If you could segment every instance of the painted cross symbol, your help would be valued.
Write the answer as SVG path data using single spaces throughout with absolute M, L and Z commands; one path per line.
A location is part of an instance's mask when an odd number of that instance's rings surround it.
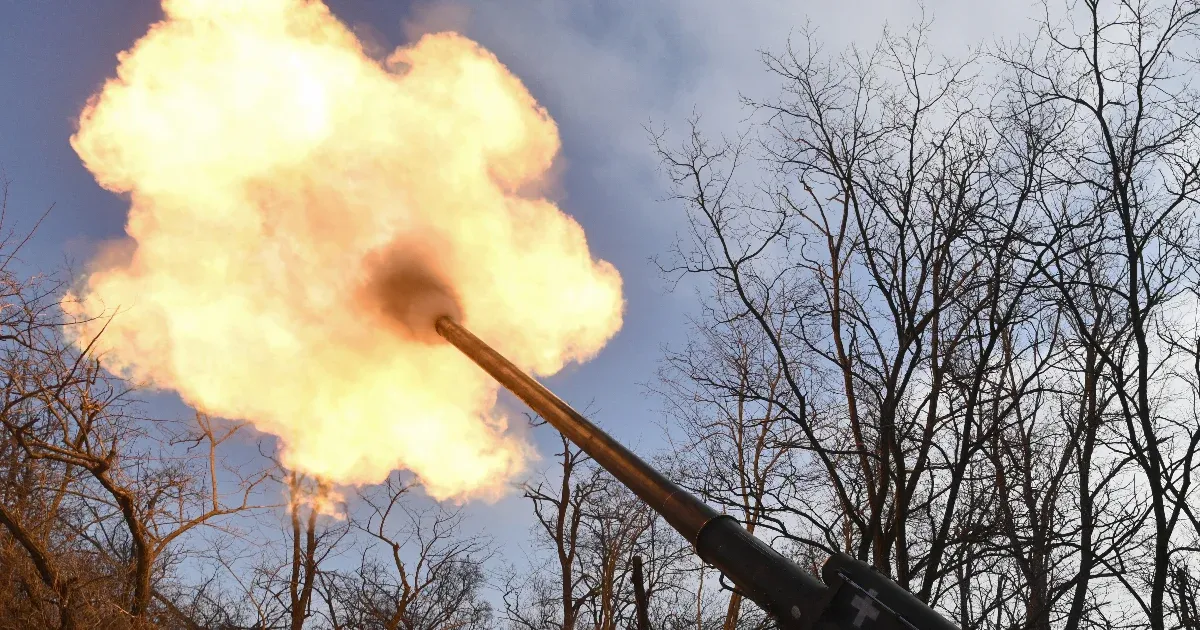
M 861 628 L 864 621 L 868 618 L 872 620 L 876 619 L 879 613 L 878 609 L 874 607 L 872 599 L 861 595 L 856 595 L 851 601 L 851 605 L 859 612 L 853 622 L 856 628 Z M 877 593 L 876 589 L 872 589 L 868 593 L 873 598 Z

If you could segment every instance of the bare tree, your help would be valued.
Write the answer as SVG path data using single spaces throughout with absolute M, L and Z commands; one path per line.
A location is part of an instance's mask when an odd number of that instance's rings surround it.
M 504 597 L 507 617 L 513 625 L 531 630 L 554 627 L 564 630 L 576 630 L 577 620 L 592 594 L 583 587 L 583 578 L 577 572 L 578 557 L 580 553 L 584 507 L 600 489 L 596 475 L 583 479 L 580 470 L 589 458 L 564 436 L 559 435 L 562 449 L 558 454 L 560 478 L 553 485 L 547 481 L 526 488 L 525 496 L 530 499 L 539 532 L 549 544 L 557 562 L 556 569 L 552 576 L 537 576 L 532 579 L 515 577 L 506 585 Z M 540 579 L 552 579 L 554 584 L 546 583 Z
M 657 386 L 652 389 L 666 402 L 668 414 L 677 422 L 667 434 L 676 453 L 671 465 L 674 479 L 709 502 L 736 516 L 750 532 L 787 534 L 795 527 L 788 525 L 797 494 L 820 488 L 803 475 L 798 447 L 802 437 L 799 427 L 779 411 L 776 399 L 787 399 L 786 384 L 775 353 L 745 318 L 738 318 L 726 296 L 718 296 L 705 314 L 714 324 L 694 323 L 693 340 L 683 351 L 667 353 Z M 721 627 L 725 630 L 739 628 L 743 595 L 734 591 L 729 597 Z M 762 384 L 765 389 L 761 398 L 750 383 Z M 826 531 L 834 525 L 822 523 Z
M 981 446 L 984 432 L 971 428 L 1004 321 L 1018 317 L 1023 286 L 1013 286 L 995 274 L 1008 263 L 989 241 L 1003 241 L 1019 222 L 1019 207 L 1006 216 L 995 213 L 996 185 L 987 176 L 988 139 L 963 101 L 975 92 L 966 64 L 928 58 L 924 23 L 904 37 L 888 36 L 876 50 L 824 62 L 815 49 L 765 59 L 786 84 L 785 99 L 758 104 L 772 137 L 759 145 L 783 182 L 755 196 L 735 179 L 752 145 L 742 138 L 730 144 L 710 144 L 695 127 L 682 151 L 658 147 L 667 171 L 690 210 L 694 236 L 665 272 L 705 274 L 713 280 L 714 303 L 729 303 L 718 310 L 758 337 L 779 377 L 755 377 L 737 385 L 745 397 L 770 405 L 795 430 L 794 454 L 823 472 L 817 493 L 799 492 L 790 504 L 792 526 L 816 535 L 779 530 L 801 543 L 818 542 L 859 555 L 929 600 L 944 573 L 946 545 L 968 463 Z M 949 409 L 951 376 L 973 363 L 977 374 L 957 409 Z M 889 88 L 878 76 L 890 70 L 898 84 Z M 913 527 L 933 528 L 924 539 L 911 537 Z
M 238 426 L 222 428 L 200 415 L 195 423 L 156 422 L 141 416 L 131 387 L 104 371 L 89 350 L 78 351 L 61 333 L 74 322 L 64 320 L 57 306 L 62 284 L 44 276 L 22 281 L 10 267 L 23 242 L 10 236 L 3 246 L 0 269 L 0 370 L 5 386 L 0 428 L 5 474 L 13 483 L 3 489 L 7 499 L 0 507 L 0 523 L 34 568 L 42 589 L 57 610 L 56 626 L 76 627 L 99 606 L 119 614 L 125 624 L 138 627 L 175 611 L 158 596 L 166 611 L 155 609 L 155 585 L 185 553 L 180 540 L 202 527 L 219 526 L 219 519 L 251 509 L 250 496 L 263 477 L 253 473 L 239 477 L 240 487 L 231 503 L 217 488 L 217 474 L 227 472 L 216 451 L 237 432 Z M 84 597 L 98 579 L 109 589 L 106 599 Z
M 692 435 L 688 448 L 711 463 L 691 485 L 730 508 L 763 485 L 745 463 L 745 428 L 779 426 L 769 457 L 777 496 L 756 523 L 795 543 L 839 548 L 873 564 L 968 627 L 1167 627 L 1186 624 L 1190 610 L 1179 604 L 1190 585 L 1175 568 L 1196 563 L 1195 476 L 1200 427 L 1195 409 L 1197 332 L 1180 309 L 1194 309 L 1198 239 L 1194 219 L 1200 175 L 1197 99 L 1188 81 L 1200 5 L 1184 2 L 1070 2 L 1064 23 L 1053 23 L 1049 8 L 1040 35 L 962 62 L 932 54 L 924 21 L 903 35 L 886 34 L 878 46 L 830 57 L 807 31 L 800 45 L 763 59 L 784 85 L 779 99 L 748 103 L 761 116 L 750 134 L 716 143 L 702 135 L 696 120 L 678 150 L 657 133 L 653 139 L 692 228 L 663 268 L 674 280 L 691 274 L 709 290 L 690 348 L 669 356 L 666 393 Z M 778 421 L 747 424 L 742 404 L 773 410 Z M 741 359 L 745 347 L 764 350 L 753 364 Z
M 211 542 L 210 573 L 191 587 L 192 596 L 186 608 L 192 618 L 216 620 L 228 627 L 278 628 L 301 629 L 323 617 L 322 585 L 332 571 L 325 564 L 340 552 L 340 544 L 351 530 L 340 497 L 325 481 L 287 468 L 272 454 L 263 453 L 263 457 L 273 465 L 271 476 L 273 486 L 287 496 L 281 510 L 260 514 L 265 526 L 253 534 L 239 538 L 226 537 Z
M 645 590 L 651 605 L 650 618 L 665 622 L 677 620 L 679 604 L 685 596 L 690 552 L 685 543 L 630 491 L 623 487 L 562 436 L 556 475 L 526 487 L 525 497 L 529 498 L 537 521 L 533 532 L 540 546 L 548 550 L 558 561 L 549 567 L 532 567 L 529 572 L 510 575 L 503 590 L 506 617 L 512 626 L 529 630 L 558 629 L 581 629 L 612 630 L 636 624 L 636 604 L 631 576 L 633 556 L 641 555 L 644 560 Z
M 485 575 L 482 568 L 492 554 L 488 539 L 462 535 L 462 512 L 438 506 L 426 509 L 416 508 L 412 484 L 392 475 L 384 484 L 361 493 L 366 510 L 352 518 L 354 527 L 375 541 L 376 547 L 363 549 L 358 570 L 330 575 L 323 593 L 327 609 L 326 620 L 333 628 L 377 628 L 381 630 L 470 630 L 490 627 L 491 607 L 481 596 Z
M 1069 120 L 1071 133 L 1051 171 L 1073 196 L 1055 222 L 1063 244 L 1086 239 L 1087 258 L 1080 262 L 1075 251 L 1058 248 L 1042 265 L 1044 276 L 1060 290 L 1062 307 L 1079 332 L 1082 346 L 1093 355 L 1115 400 L 1103 432 L 1121 441 L 1104 449 L 1128 461 L 1139 481 L 1125 488 L 1121 498 L 1150 522 L 1116 552 L 1124 567 L 1116 577 L 1154 630 L 1182 620 L 1183 612 L 1168 610 L 1172 566 L 1195 557 L 1190 547 L 1200 529 L 1189 505 L 1196 498 L 1190 482 L 1196 471 L 1200 429 L 1194 411 L 1175 408 L 1172 391 L 1189 386 L 1174 365 L 1195 355 L 1195 331 L 1169 312 L 1200 280 L 1194 271 L 1200 242 L 1194 214 L 1200 185 L 1200 111 L 1197 94 L 1185 77 L 1196 69 L 1196 58 L 1185 53 L 1197 44 L 1200 8 L 1195 2 L 1085 2 L 1073 8 L 1077 27 L 1068 33 L 1055 28 L 1048 17 L 1039 38 L 1003 58 L 1016 76 L 1013 88 L 1036 108 Z M 1107 325 L 1095 333 L 1088 307 L 1097 301 L 1109 304 Z M 1077 601 L 1067 622 L 1072 627 L 1081 624 L 1083 611 Z

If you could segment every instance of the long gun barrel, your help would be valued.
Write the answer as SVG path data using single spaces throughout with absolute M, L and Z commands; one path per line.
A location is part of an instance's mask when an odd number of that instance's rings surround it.
M 846 628 L 874 629 L 958 630 L 954 625 L 872 567 L 843 554 L 835 554 L 822 566 L 822 582 L 751 534 L 731 516 L 721 514 L 659 473 L 449 316 L 440 318 L 434 323 L 437 332 L 542 417 L 643 500 L 693 545 L 698 557 L 721 571 L 739 591 L 774 617 L 782 629 L 827 630 Z

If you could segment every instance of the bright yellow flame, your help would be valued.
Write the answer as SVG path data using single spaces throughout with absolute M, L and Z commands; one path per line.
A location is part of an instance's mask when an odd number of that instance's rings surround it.
M 464 324 L 523 368 L 544 376 L 594 356 L 622 325 L 621 277 L 609 263 L 592 259 L 582 228 L 552 203 L 528 193 L 544 180 L 560 145 L 555 123 L 495 57 L 462 35 L 432 34 L 378 62 L 366 57 L 357 39 L 317 0 L 164 0 L 166 18 L 119 58 L 117 73 L 85 107 L 72 145 L 103 188 L 131 195 L 126 242 L 100 257 L 79 290 L 62 301 L 67 314 L 89 322 L 74 328 L 75 342 L 84 346 L 107 325 L 96 346 L 109 369 L 155 387 L 173 389 L 192 405 L 228 418 L 247 419 L 284 441 L 286 465 L 342 485 L 380 482 L 393 469 L 409 469 L 439 498 L 496 497 L 532 453 L 496 409 L 497 385 L 449 345 L 411 342 L 361 297 L 381 257 L 397 251 L 437 270 L 459 296 Z

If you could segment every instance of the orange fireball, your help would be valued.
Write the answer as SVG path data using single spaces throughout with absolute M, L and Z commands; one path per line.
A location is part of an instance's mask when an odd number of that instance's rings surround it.
M 151 386 L 176 391 L 186 402 L 216 415 L 247 420 L 282 440 L 286 465 L 339 484 L 373 484 L 397 468 L 413 471 L 436 498 L 495 497 L 523 469 L 532 449 L 508 431 L 508 420 L 495 409 L 497 385 L 453 348 L 413 337 L 390 321 L 379 292 L 393 264 L 418 265 L 451 287 L 464 323 L 521 367 L 544 376 L 595 355 L 622 326 L 621 278 L 611 264 L 592 258 L 582 228 L 549 201 L 524 194 L 547 175 L 560 146 L 556 125 L 515 76 L 481 46 L 453 32 L 428 35 L 379 62 L 368 57 L 356 37 L 319 2 L 308 0 L 164 0 L 165 18 L 119 58 L 117 73 L 86 106 L 71 144 L 102 187 L 129 196 L 128 241 L 101 258 L 61 306 L 81 322 L 70 330 L 81 347 L 106 328 L 94 347 L 108 369 Z

